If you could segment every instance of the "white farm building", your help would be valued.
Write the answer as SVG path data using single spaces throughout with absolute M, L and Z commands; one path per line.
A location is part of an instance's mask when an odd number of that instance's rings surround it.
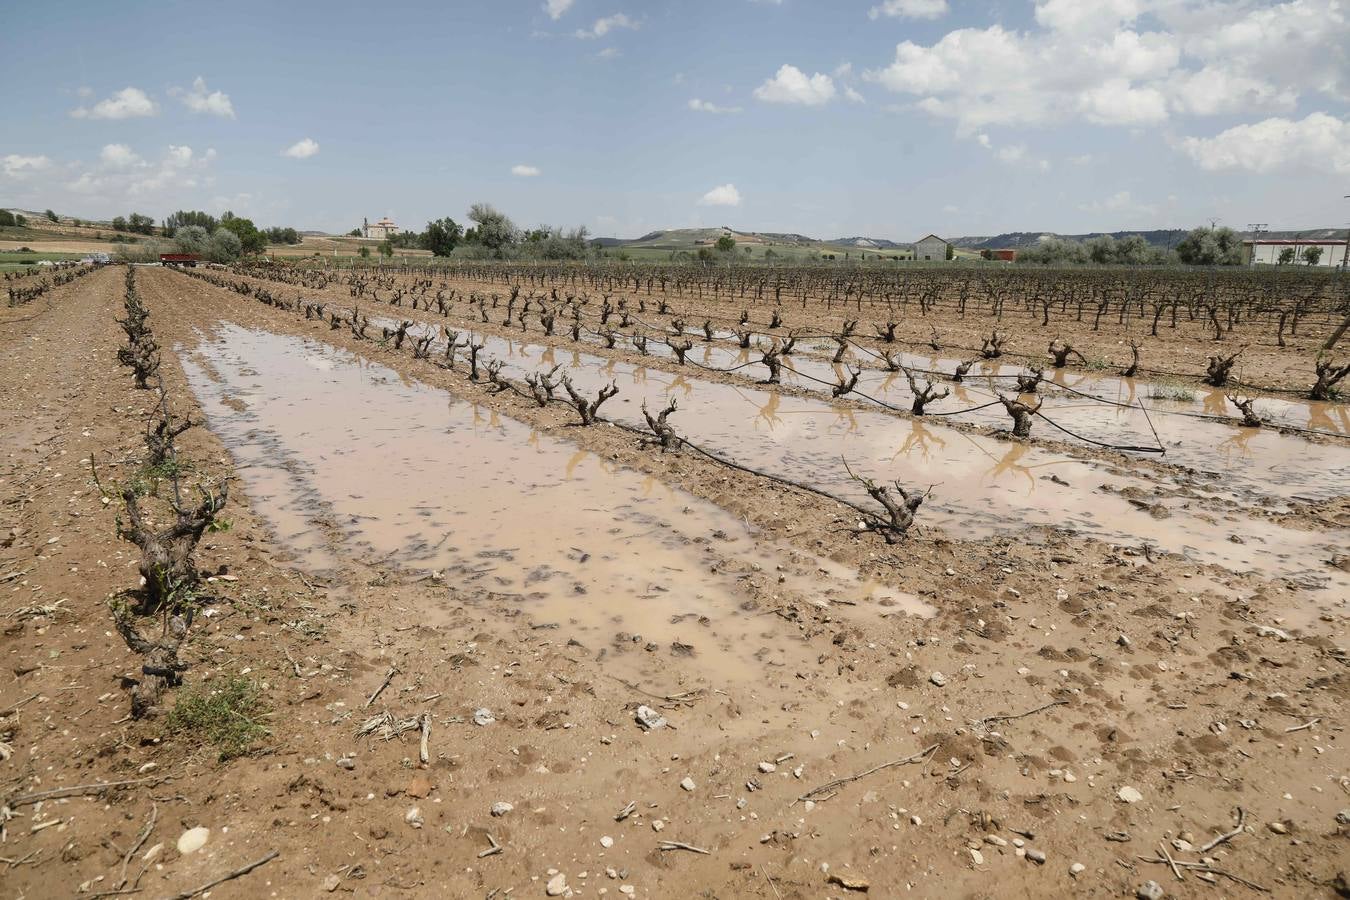
M 919 261 L 944 261 L 950 258 L 951 243 L 933 234 L 929 234 L 915 242 L 915 259 Z
M 373 224 L 363 219 L 362 236 L 369 239 L 386 239 L 398 234 L 400 230 L 396 224 L 386 216 Z
M 1309 265 L 1308 252 L 1311 248 L 1318 248 L 1311 255 L 1317 258 L 1314 266 L 1335 268 L 1346 266 L 1347 241 L 1315 240 L 1267 239 L 1269 240 L 1245 240 L 1242 245 L 1242 262 L 1246 265 L 1262 264 L 1269 265 L 1287 264 L 1292 265 Z

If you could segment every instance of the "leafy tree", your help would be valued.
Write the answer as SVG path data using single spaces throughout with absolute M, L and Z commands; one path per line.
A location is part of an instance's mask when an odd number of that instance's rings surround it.
M 1280 250 L 1277 260 L 1277 264 L 1282 265 L 1286 265 L 1291 264 L 1295 261 L 1296 255 L 1294 248 L 1290 247 L 1285 247 Z
M 348 234 L 348 236 L 353 237 L 362 237 L 362 232 L 359 227 L 357 228 L 353 228 Z
M 212 262 L 227 263 L 237 260 L 243 251 L 243 244 L 241 238 L 233 231 L 222 226 L 213 233 L 207 246 L 207 255 Z
M 381 255 L 388 259 L 392 257 L 394 248 L 391 242 L 387 239 L 379 244 L 378 249 Z
M 1193 230 L 1179 242 L 1176 249 L 1181 262 L 1190 265 L 1238 265 L 1241 261 L 1241 241 L 1237 233 L 1228 227 L 1212 228 L 1200 227 Z
M 127 219 L 127 230 L 133 233 L 147 235 L 152 235 L 154 232 L 154 220 L 150 217 L 133 211 Z
M 371 256 L 369 247 L 365 246 L 361 246 L 358 251 L 358 255 L 363 259 L 367 259 Z
M 206 229 L 199 225 L 187 225 L 175 230 L 173 238 L 179 252 L 189 254 L 207 254 L 211 239 Z
M 704 246 L 698 248 L 696 256 L 699 261 L 707 264 L 713 262 L 713 252 L 708 247 Z
M 445 257 L 450 256 L 463 235 L 463 228 L 447 216 L 440 219 L 428 222 L 425 231 L 421 237 L 421 245 L 423 249 L 430 250 L 434 256 Z
M 121 216 L 117 216 L 112 219 L 111 224 L 114 231 L 119 232 L 126 232 L 128 229 L 128 224 L 125 218 Z
M 724 253 L 728 253 L 735 250 L 736 243 L 734 237 L 724 234 L 718 238 L 715 246 L 718 251 Z
M 302 238 L 296 229 L 288 227 L 284 228 L 275 226 L 265 230 L 264 234 L 268 242 L 274 244 L 279 244 L 294 245 L 302 242 Z
M 0 227 L 12 227 L 16 225 L 15 215 L 8 210 L 0 209 Z
M 45 215 L 47 219 L 54 223 L 59 223 L 59 216 L 51 209 L 45 210 Z
M 267 242 L 266 235 L 259 231 L 250 219 L 239 217 L 228 211 L 222 214 L 219 227 L 235 234 L 241 241 L 242 253 L 249 254 L 260 253 L 266 248 Z
M 1323 248 L 1319 246 L 1310 246 L 1304 250 L 1302 255 L 1304 260 L 1307 265 L 1312 266 L 1317 266 L 1323 253 Z
M 14 224 L 20 227 L 26 226 L 27 220 L 25 216 L 21 214 L 16 213 L 14 216 Z
M 203 211 L 195 211 L 179 210 L 164 219 L 162 229 L 166 236 L 172 237 L 178 228 L 189 225 L 194 225 L 202 227 L 209 233 L 214 232 L 219 224 L 218 220 L 213 216 Z
M 476 242 L 487 248 L 496 256 L 503 256 L 505 249 L 516 243 L 519 238 L 518 229 L 508 217 L 487 203 L 474 203 L 470 209 L 467 217 L 476 224 L 474 231 Z

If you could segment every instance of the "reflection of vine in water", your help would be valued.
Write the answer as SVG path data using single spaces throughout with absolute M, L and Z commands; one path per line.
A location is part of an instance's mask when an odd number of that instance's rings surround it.
M 554 348 L 548 347 L 541 353 L 540 362 L 545 366 L 552 367 L 555 363 L 555 353 Z
M 842 425 L 847 425 L 843 430 L 843 434 L 849 434 L 858 433 L 860 429 L 856 418 L 855 411 L 849 408 L 835 408 L 836 417 L 835 421 L 831 427 Z
M 667 389 L 667 396 L 677 390 L 682 392 L 686 399 L 692 395 L 693 387 L 683 374 L 680 374 L 671 382 Z
M 776 426 L 782 424 L 782 420 L 778 413 L 778 408 L 781 402 L 781 396 L 775 392 L 765 392 L 765 402 L 759 407 L 756 419 L 766 425 L 770 430 L 774 430 Z
M 936 444 L 938 448 L 946 448 L 946 442 L 943 438 L 935 434 L 919 419 L 911 419 L 911 432 L 891 459 L 892 463 L 901 456 L 909 457 L 917 448 L 925 462 L 931 458 L 930 443 Z
M 590 455 L 588 451 L 584 450 L 577 450 L 569 459 L 565 467 L 565 479 L 570 481 L 575 478 L 575 470 L 586 457 Z
M 1343 433 L 1350 433 L 1350 406 L 1313 401 L 1308 403 L 1309 415 L 1307 428 Z M 1334 410 L 1338 415 L 1333 419 L 1330 414 Z
M 1260 433 L 1258 429 L 1246 427 L 1235 426 L 1231 436 L 1218 444 L 1215 449 L 1220 457 L 1230 463 L 1239 459 L 1252 459 L 1252 451 L 1249 445 L 1251 439 Z
M 1207 392 L 1202 399 L 1204 413 L 1225 418 L 1229 418 L 1229 412 L 1225 390 L 1220 387 Z
M 644 366 L 637 366 L 632 371 L 631 376 L 632 382 L 636 385 L 643 385 L 647 383 L 648 377 L 648 369 Z

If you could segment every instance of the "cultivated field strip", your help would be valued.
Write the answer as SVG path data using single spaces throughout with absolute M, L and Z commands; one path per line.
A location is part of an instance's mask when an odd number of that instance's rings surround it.
M 620 386 L 619 397 L 604 408 L 604 414 L 632 428 L 646 430 L 641 405 L 660 410 L 673 396 L 682 408 L 672 420 L 681 437 L 739 463 L 865 503 L 866 498 L 844 470 L 844 459 L 857 471 L 887 474 L 916 489 L 935 486 L 919 520 L 967 538 L 1061 529 L 1134 548 L 1177 553 L 1235 571 L 1261 570 L 1276 573 L 1311 587 L 1333 587 L 1317 599 L 1337 607 L 1350 579 L 1327 563 L 1350 536 L 1342 529 L 1304 530 L 1246 514 L 1237 497 L 1228 497 L 1227 510 L 1217 514 L 1193 507 L 1198 494 L 1186 483 L 1166 484 L 1093 461 L 1077 459 L 1020 442 L 1009 442 L 953 429 L 926 418 L 901 421 L 890 416 L 761 389 L 723 384 L 683 372 L 664 372 L 587 353 L 521 344 L 491 334 L 475 334 L 470 341 L 481 346 L 478 365 L 486 370 L 488 357 L 501 363 L 500 376 L 520 379 L 562 363 L 581 392 L 593 394 L 612 381 Z M 419 334 L 425 342 L 426 366 L 443 356 L 447 345 L 436 326 L 424 324 L 409 330 L 408 349 Z M 370 316 L 370 329 L 395 328 L 400 322 Z M 329 315 L 352 317 L 354 311 L 330 304 Z

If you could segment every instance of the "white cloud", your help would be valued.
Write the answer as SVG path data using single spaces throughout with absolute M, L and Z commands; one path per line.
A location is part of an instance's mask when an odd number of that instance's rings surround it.
M 1187 137 L 1181 143 L 1181 149 L 1203 169 L 1211 171 L 1244 170 L 1260 173 L 1286 169 L 1305 168 L 1315 171 L 1350 174 L 1350 123 L 1319 111 L 1298 121 L 1277 117 L 1228 129 L 1211 138 Z
M 1350 98 L 1350 70 L 1343 47 L 1350 45 L 1350 14 L 1344 0 L 1289 0 L 1268 5 L 1249 0 L 1218 3 L 1206 0 L 1036 0 L 1035 26 L 1023 31 L 995 26 L 952 30 L 930 45 L 901 41 L 889 66 L 868 71 L 864 77 L 894 92 L 914 96 L 920 109 L 956 122 L 960 133 L 971 133 L 991 124 L 1034 125 L 1070 121 L 1129 127 L 1155 125 L 1176 116 L 1227 114 L 1237 112 L 1289 112 L 1304 94 L 1318 93 L 1343 102 Z
M 818 106 L 829 102 L 836 94 L 835 85 L 830 76 L 820 73 L 816 73 L 808 77 L 800 70 L 791 65 L 783 64 L 775 75 L 754 90 L 754 96 L 764 102 Z
M 1027 149 L 1024 144 L 1017 144 L 1003 147 L 996 151 L 996 157 L 1001 161 L 1007 163 L 1017 163 L 1022 161 L 1026 157 Z
M 100 153 L 100 162 L 106 167 L 116 169 L 125 169 L 142 164 L 143 160 L 125 144 L 108 144 L 103 147 Z
M 158 105 L 143 91 L 134 87 L 127 87 L 90 107 L 81 106 L 71 111 L 70 115 L 75 118 L 83 118 L 117 120 L 131 118 L 155 116 L 158 111 Z
M 292 145 L 282 151 L 281 155 L 294 159 L 307 159 L 317 154 L 320 148 L 319 144 L 311 138 L 306 137 Z
M 520 164 L 512 166 L 511 170 L 512 174 L 519 177 L 536 177 L 541 174 L 541 170 L 535 166 Z
M 590 29 L 578 29 L 574 34 L 579 38 L 600 38 L 617 29 L 626 29 L 635 30 L 639 27 L 639 23 L 623 13 L 617 13 L 612 15 L 597 19 Z
M 698 98 L 694 98 L 689 100 L 687 105 L 690 110 L 718 114 L 727 114 L 738 113 L 743 110 L 739 107 L 728 107 L 720 106 L 711 102 L 702 100 Z
M 852 63 L 845 61 L 837 66 L 831 73 L 835 79 L 848 79 L 852 74 Z
M 939 18 L 948 12 L 947 0 L 885 0 L 885 2 L 871 8 L 868 14 L 870 19 L 875 20 L 881 17 L 898 18 L 931 19 Z
M 740 205 L 742 198 L 734 184 L 728 183 L 713 188 L 703 195 L 697 203 L 702 206 L 725 206 L 736 207 Z
M 547 0 L 542 7 L 552 20 L 556 21 L 562 17 L 574 4 L 575 0 Z
M 1078 205 L 1080 210 L 1088 212 L 1104 212 L 1133 214 L 1140 217 L 1154 216 L 1159 211 L 1156 206 L 1136 201 L 1128 190 L 1121 190 L 1102 200 Z
M 865 103 L 865 98 L 856 90 L 851 86 L 845 86 L 844 91 L 844 96 L 849 102 L 856 103 Z
M 33 155 L 29 156 L 14 154 L 8 154 L 0 158 L 0 173 L 9 178 L 23 180 L 31 175 L 43 172 L 52 167 L 52 161 L 44 155 Z
M 616 58 L 622 55 L 620 51 L 614 47 L 607 47 L 594 54 L 594 58 L 599 59 L 609 59 Z
M 170 94 L 179 98 L 190 111 L 197 113 L 204 113 L 224 118 L 235 119 L 235 113 L 229 96 L 220 91 L 209 91 L 203 78 L 199 76 L 194 80 L 191 89 L 174 88 L 170 90 Z

